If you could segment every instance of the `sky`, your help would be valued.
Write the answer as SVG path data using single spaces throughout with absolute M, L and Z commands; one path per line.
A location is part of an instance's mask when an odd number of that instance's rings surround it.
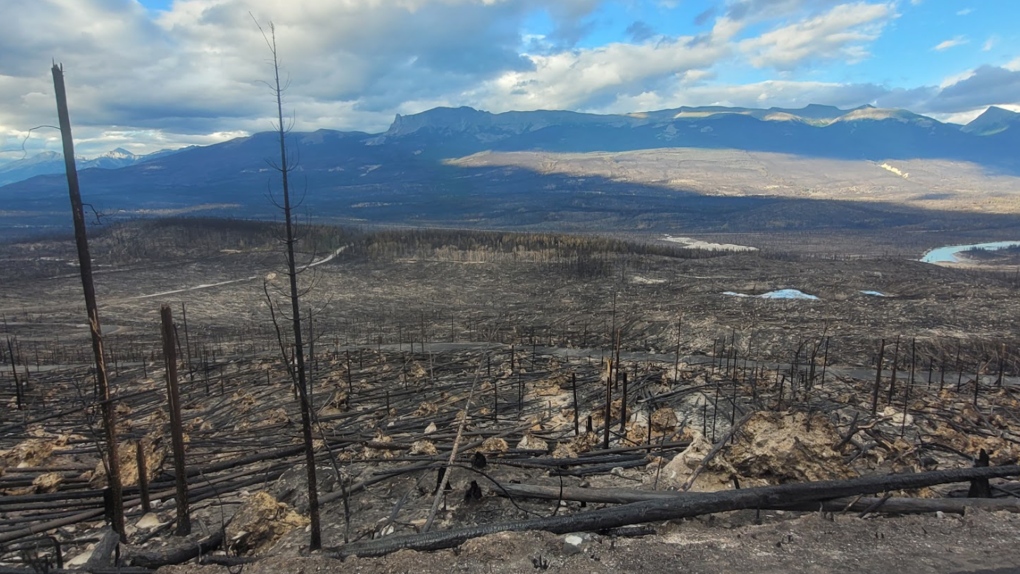
M 560 109 L 600 113 L 623 113 L 702 105 L 801 107 L 813 103 L 850 108 L 866 104 L 907 109 L 946 121 L 965 123 L 993 104 L 1020 111 L 1020 0 L 80 0 L 4 0 L 0 20 L 0 161 L 20 159 L 45 150 L 59 151 L 59 131 L 47 126 L 57 124 L 50 67 L 54 61 L 63 64 L 77 155 L 91 157 L 119 147 L 138 153 L 213 143 L 274 128 L 275 101 L 267 85 L 273 74 L 269 50 L 257 24 L 274 24 L 286 87 L 284 105 L 288 125 L 299 132 L 321 128 L 383 132 L 398 114 L 413 114 L 438 106 L 469 106 L 489 111 Z

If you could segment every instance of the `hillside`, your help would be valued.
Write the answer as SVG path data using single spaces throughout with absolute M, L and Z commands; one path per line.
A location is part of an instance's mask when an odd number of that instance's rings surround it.
M 600 227 L 606 223 L 636 230 L 650 224 L 640 217 L 649 216 L 655 229 L 670 225 L 659 215 L 673 212 L 672 221 L 695 208 L 702 224 L 721 225 L 721 215 L 750 210 L 763 201 L 811 200 L 867 202 L 866 210 L 915 208 L 974 213 L 1019 213 L 1020 207 L 1013 198 L 1020 166 L 1015 152 L 1019 129 L 990 129 L 1009 117 L 990 110 L 994 120 L 978 118 L 970 130 L 905 111 L 864 107 L 846 111 L 822 105 L 798 109 L 686 108 L 622 115 L 601 115 L 556 111 L 490 113 L 469 108 L 440 108 L 397 118 L 384 134 L 324 130 L 290 134 L 288 143 L 303 196 L 302 211 L 319 220 L 396 224 L 506 227 L 551 226 L 563 229 Z M 271 161 L 277 146 L 274 133 L 262 133 L 217 144 L 149 158 L 118 169 L 87 169 L 88 164 L 79 165 L 85 199 L 107 217 L 189 213 L 267 219 L 277 215 L 271 199 L 276 175 Z M 61 174 L 39 176 L 0 187 L 9 234 L 65 227 L 66 182 Z M 623 177 L 588 165 L 602 161 L 623 162 L 643 152 L 642 168 Z M 544 154 L 538 163 L 506 154 Z M 733 169 L 734 156 L 749 170 Z M 711 207 L 719 195 L 733 198 Z M 838 218 L 855 226 L 854 216 Z

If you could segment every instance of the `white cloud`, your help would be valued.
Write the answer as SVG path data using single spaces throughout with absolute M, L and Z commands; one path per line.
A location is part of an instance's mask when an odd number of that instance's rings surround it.
M 987 38 L 982 47 L 982 51 L 986 52 L 992 50 L 997 43 L 998 43 L 999 39 L 996 35 L 992 35 Z
M 270 129 L 273 103 L 261 82 L 270 77 L 267 49 L 248 12 L 264 23 L 275 20 L 285 76 L 291 80 L 286 105 L 298 111 L 296 128 L 382 129 L 388 124 L 394 111 L 415 101 L 457 100 L 459 94 L 507 71 L 523 71 L 533 64 L 519 53 L 522 25 L 527 15 L 546 6 L 541 0 L 388 0 L 329 2 L 314 0 L 177 0 L 169 10 L 153 16 L 133 0 L 8 0 L 17 16 L 0 20 L 0 131 L 54 122 L 50 58 L 64 62 L 75 133 L 86 147 L 102 140 L 102 129 L 131 129 L 140 134 L 160 131 L 180 136 Z M 596 0 L 564 0 L 548 11 L 557 28 L 570 28 L 593 11 Z M 32 146 L 46 143 L 33 137 Z
M 974 11 L 973 10 L 972 8 L 967 8 L 959 10 L 956 13 L 957 16 L 965 16 L 970 14 Z
M 968 43 L 969 41 L 966 37 L 962 36 L 958 36 L 941 42 L 933 47 L 932 50 L 937 51 L 942 51 L 958 46 L 963 45 Z
M 645 91 L 642 86 L 669 76 L 686 74 L 695 71 L 695 77 L 728 53 L 728 49 L 723 42 L 695 42 L 693 38 L 679 38 L 637 45 L 616 43 L 595 49 L 563 52 L 548 56 L 531 56 L 532 70 L 507 72 L 485 84 L 477 95 L 487 108 L 497 110 L 546 108 L 550 109 L 586 107 L 593 100 L 607 93 L 614 94 L 619 91 Z
M 966 71 L 956 74 L 944 78 L 939 87 L 943 89 L 956 84 L 973 76 L 975 72 L 974 70 L 966 70 Z
M 847 84 L 828 82 L 770 80 L 747 84 L 723 84 L 690 86 L 680 90 L 665 90 L 655 93 L 644 93 L 618 98 L 608 105 L 591 110 L 606 113 L 623 113 L 639 110 L 652 110 L 676 108 L 682 106 L 703 106 L 712 105 L 767 108 L 772 107 L 799 108 L 809 104 L 822 102 L 844 108 L 854 107 L 876 101 L 889 95 L 890 91 L 877 85 L 865 84 Z
M 120 145 L 138 153 L 191 144 L 204 144 L 271 128 L 275 105 L 263 82 L 271 76 L 266 47 L 248 12 L 262 22 L 275 21 L 285 77 L 290 80 L 284 110 L 293 111 L 296 130 L 331 129 L 385 130 L 396 113 L 416 113 L 439 105 L 468 105 L 493 111 L 545 108 L 619 112 L 709 104 L 798 107 L 814 102 L 850 107 L 873 102 L 941 113 L 961 113 L 987 104 L 975 86 L 1009 104 L 1012 84 L 997 88 L 986 81 L 1020 69 L 1020 59 L 992 71 L 980 69 L 945 79 L 942 86 L 905 90 L 869 83 L 820 82 L 814 64 L 863 60 L 905 2 L 818 0 L 723 0 L 698 26 L 712 24 L 711 31 L 698 36 L 636 35 L 637 40 L 580 48 L 576 41 L 598 17 L 601 0 L 178 0 L 165 12 L 148 12 L 134 0 L 4 0 L 5 16 L 0 23 L 0 158 L 18 153 L 27 128 L 56 122 L 50 67 L 51 57 L 65 64 L 72 120 L 80 154 L 98 154 Z M 26 150 L 59 149 L 57 133 L 36 132 L 28 141 Z M 528 30 L 533 15 L 544 11 L 553 29 Z M 739 83 L 745 71 L 754 74 L 754 81 Z
M 869 56 L 865 44 L 877 38 L 885 24 L 895 16 L 894 6 L 890 4 L 871 4 L 857 3 L 840 5 L 821 15 L 765 33 L 758 37 L 744 40 L 739 43 L 740 50 L 749 56 L 751 63 L 757 67 L 772 67 L 782 70 L 790 70 L 813 60 L 844 59 L 852 63 L 861 60 Z

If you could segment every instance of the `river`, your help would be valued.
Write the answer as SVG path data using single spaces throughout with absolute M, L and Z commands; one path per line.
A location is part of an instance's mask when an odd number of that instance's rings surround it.
M 919 260 L 926 263 L 955 263 L 960 261 L 956 256 L 961 252 L 976 248 L 990 250 L 1002 249 L 1015 246 L 1020 246 L 1020 241 L 1001 241 L 995 242 L 964 245 L 945 246 L 930 250 Z

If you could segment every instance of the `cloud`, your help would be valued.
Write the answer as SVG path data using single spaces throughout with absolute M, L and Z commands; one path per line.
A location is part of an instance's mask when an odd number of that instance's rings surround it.
M 614 43 L 600 48 L 562 52 L 552 55 L 536 55 L 530 57 L 534 69 L 523 71 L 508 71 L 496 79 L 486 82 L 475 95 L 485 108 L 497 111 L 516 109 L 572 109 L 588 107 L 594 102 L 613 97 L 619 93 L 641 93 L 668 79 L 692 70 L 706 70 L 730 52 L 725 43 L 709 39 L 702 41 L 692 37 L 683 37 L 636 45 L 632 44 Z
M 646 23 L 640 20 L 634 22 L 628 26 L 625 32 L 634 42 L 643 42 L 651 38 L 656 34 L 653 28 Z
M 714 6 L 707 9 L 696 15 L 693 21 L 696 26 L 700 26 L 704 25 L 714 18 L 716 14 L 716 9 Z
M 35 125 L 56 123 L 49 64 L 53 58 L 65 65 L 71 111 L 79 154 L 94 155 L 120 145 L 136 152 L 207 143 L 271 128 L 275 107 L 264 81 L 271 77 L 267 48 L 248 12 L 261 22 L 275 21 L 287 90 L 284 105 L 297 130 L 333 128 L 384 131 L 396 113 L 410 114 L 438 106 L 467 105 L 496 112 L 517 109 L 557 108 L 604 112 L 622 112 L 706 104 L 797 107 L 814 102 L 853 108 L 867 102 L 945 114 L 966 113 L 985 102 L 1013 103 L 1011 82 L 1020 62 L 947 77 L 942 85 L 903 89 L 865 82 L 822 82 L 814 64 L 863 60 L 906 2 L 815 0 L 721 0 L 696 17 L 701 34 L 685 36 L 662 35 L 658 22 L 633 21 L 618 41 L 590 47 L 592 26 L 605 28 L 599 0 L 243 0 L 176 0 L 163 11 L 147 11 L 135 0 L 5 0 L 4 10 L 16 15 L 0 21 L 0 150 L 19 150 L 27 129 Z M 29 152 L 59 148 L 58 133 L 35 132 L 26 145 Z M 549 24 L 532 30 L 536 18 Z
M 991 51 L 998 42 L 999 38 L 995 35 L 990 35 L 984 43 L 982 47 L 982 51 Z
M 755 20 L 781 18 L 800 11 L 814 12 L 832 5 L 832 0 L 729 0 L 726 15 L 733 20 Z
M 939 87 L 943 89 L 958 83 L 973 76 L 975 72 L 974 70 L 966 70 L 964 72 L 952 75 L 944 78 Z
M 814 60 L 843 59 L 852 63 L 865 59 L 869 54 L 864 44 L 877 38 L 885 24 L 895 16 L 894 6 L 890 4 L 871 4 L 857 3 L 840 5 L 823 14 L 767 32 L 758 37 L 741 41 L 739 45 L 740 50 L 749 56 L 751 63 L 758 68 L 772 67 L 782 70 L 791 70 Z
M 936 96 L 925 102 L 924 109 L 931 112 L 952 113 L 966 111 L 989 105 L 1020 104 L 1020 69 L 984 65 L 957 81 L 942 88 Z
M 167 12 L 149 13 L 133 0 L 8 0 L 4 7 L 18 16 L 0 20 L 0 131 L 53 122 L 52 85 L 48 73 L 51 57 L 65 64 L 72 118 L 80 139 L 99 142 L 104 130 L 128 128 L 185 134 L 233 133 L 239 129 L 259 131 L 271 128 L 272 102 L 262 83 L 272 73 L 267 64 L 268 51 L 248 11 L 263 23 L 275 21 L 285 77 L 290 80 L 285 106 L 296 111 L 297 130 L 320 127 L 384 129 L 396 109 L 416 107 L 415 102 L 456 101 L 480 84 L 508 72 L 525 72 L 534 64 L 520 52 L 525 17 L 539 10 L 547 11 L 554 25 L 552 41 L 568 43 L 582 33 L 587 18 L 598 5 L 597 0 L 563 0 L 549 7 L 540 0 L 379 0 L 371 2 L 336 2 L 265 0 L 177 0 Z
M 609 113 L 623 113 L 636 110 L 669 109 L 684 106 L 700 106 L 713 105 L 762 108 L 777 107 L 797 108 L 820 102 L 845 108 L 854 107 L 877 100 L 889 94 L 889 90 L 878 85 L 868 84 L 851 85 L 839 83 L 769 80 L 747 84 L 723 84 L 691 86 L 675 92 L 663 91 L 657 94 L 646 93 L 622 97 L 600 110 Z
M 942 51 L 958 46 L 963 45 L 968 43 L 969 41 L 966 37 L 962 36 L 957 36 L 951 39 L 945 40 L 936 45 L 931 49 L 934 51 Z
M 959 10 L 956 13 L 957 16 L 965 16 L 970 14 L 974 11 L 973 10 L 972 8 L 967 8 Z

